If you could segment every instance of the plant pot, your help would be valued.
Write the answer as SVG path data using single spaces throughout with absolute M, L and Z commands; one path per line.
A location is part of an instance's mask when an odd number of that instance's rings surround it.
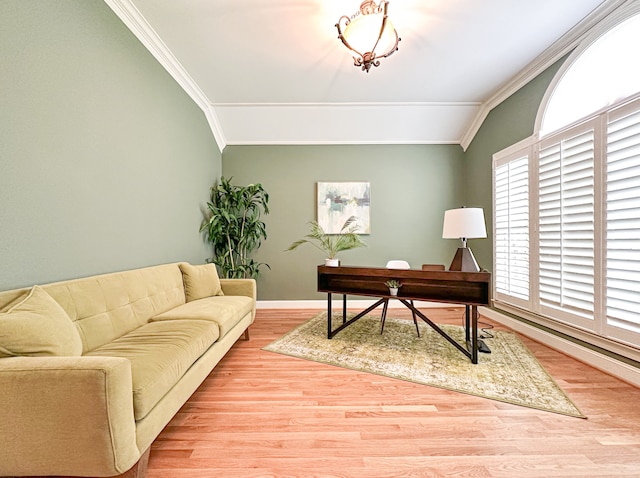
M 326 266 L 337 267 L 341 264 L 340 263 L 339 259 L 325 259 L 325 264 Z
M 398 292 L 398 288 L 389 288 L 389 292 L 391 296 L 397 296 Z

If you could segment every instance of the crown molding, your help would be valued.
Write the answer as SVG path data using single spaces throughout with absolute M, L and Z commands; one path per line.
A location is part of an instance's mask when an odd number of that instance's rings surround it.
M 622 6 L 632 4 L 634 0 L 610 0 L 605 2 L 591 12 L 587 17 L 559 39 L 539 56 L 529 64 L 517 75 L 504 85 L 484 103 L 465 132 L 461 139 L 461 147 L 466 151 L 491 110 L 497 106 L 540 74 L 557 61 L 574 49 L 589 33 L 593 28 Z
M 482 106 L 481 102 L 468 101 L 452 102 L 447 102 L 329 102 L 319 103 L 315 102 L 281 103 L 214 103 L 210 106 L 217 107 L 240 107 L 287 108 L 306 108 L 310 107 L 317 108 L 351 107 L 355 106 L 360 107 L 387 107 L 391 108 L 400 106 L 417 107 L 460 107 L 469 106 L 473 107 Z
M 275 107 L 277 105 L 213 104 L 207 97 L 154 30 L 130 0 L 105 0 L 105 2 L 120 19 L 204 112 L 219 149 L 222 152 L 228 143 L 223 132 L 216 108 Z M 488 100 L 481 104 L 473 119 L 467 127 L 462 129 L 463 133 L 458 143 L 466 151 L 488 115 L 490 111 L 537 76 L 554 63 L 574 49 L 589 33 L 592 29 L 620 7 L 633 4 L 634 0 L 608 0 L 595 9 L 581 22 L 564 35 L 542 54 L 520 71 L 520 73 L 494 93 Z M 283 105 L 289 107 L 321 107 L 338 105 L 311 104 Z M 413 103 L 401 104 L 397 103 L 392 105 L 376 104 L 367 104 L 367 106 L 383 107 L 392 106 L 417 106 Z M 339 105 L 342 107 L 351 105 L 347 103 Z M 428 105 L 421 103 L 417 105 L 424 107 Z M 298 144 L 308 144 L 305 140 Z M 438 105 L 445 106 L 446 102 Z
M 225 128 L 225 134 L 228 145 L 271 144 L 287 145 L 294 144 L 458 144 L 464 131 L 460 125 L 475 115 L 481 103 L 391 103 L 333 103 L 321 104 L 311 103 L 215 105 L 216 112 Z
M 226 144 L 216 113 L 209 100 L 155 31 L 148 23 L 137 8 L 128 0 L 103 0 L 127 27 L 203 111 L 211 129 L 220 152 L 222 152 Z

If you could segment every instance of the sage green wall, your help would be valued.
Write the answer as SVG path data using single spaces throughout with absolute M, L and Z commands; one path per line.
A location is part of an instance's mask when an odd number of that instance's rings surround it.
M 462 150 L 458 145 L 432 146 L 349 145 L 345 146 L 227 146 L 223 152 L 222 169 L 224 177 L 233 177 L 233 184 L 262 183 L 270 195 L 270 214 L 265 217 L 268 237 L 254 257 L 259 261 L 269 263 L 271 270 L 265 268 L 258 284 L 259 300 L 289 300 L 322 299 L 325 295 L 316 293 L 316 266 L 324 261 L 322 253 L 308 244 L 295 251 L 283 252 L 290 244 L 308 233 L 308 221 L 316 218 L 316 182 L 321 181 L 369 181 L 371 189 L 371 234 L 364 237 L 368 247 L 344 252 L 340 256 L 343 264 L 384 266 L 389 259 L 407 259 L 414 268 L 424 263 L 449 264 L 458 246 L 457 242 L 441 239 L 443 210 L 461 205 L 458 200 L 462 195 Z
M 178 260 L 203 261 L 207 250 L 198 231 L 210 185 L 221 173 L 221 155 L 202 111 L 101 0 L 1 0 L 0 5 L 0 259 L 0 290 Z
M 268 263 L 273 270 L 265 269 L 258 283 L 259 300 L 289 300 L 320 299 L 324 295 L 316 293 L 315 266 L 323 261 L 322 253 L 307 245 L 294 252 L 283 252 L 290 243 L 306 234 L 308 221 L 315 218 L 315 185 L 317 181 L 371 181 L 372 234 L 365 237 L 369 247 L 343 253 L 343 263 L 357 265 L 384 265 L 388 259 L 406 258 L 414 267 L 426 262 L 449 264 L 459 243 L 441 238 L 443 211 L 449 208 L 464 206 L 484 207 L 488 237 L 469 241 L 480 266 L 489 270 L 493 269 L 492 232 L 492 162 L 493 154 L 533 134 L 536 115 L 545 92 L 564 59 L 549 68 L 491 111 L 466 152 L 454 145 L 390 146 L 228 146 L 223 153 L 223 176 L 233 178 L 236 184 L 262 183 L 270 194 L 271 214 L 265 218 L 269 237 L 255 256 L 257 260 Z
M 489 270 L 493 270 L 493 227 L 492 216 L 493 212 L 492 191 L 492 163 L 494 154 L 532 135 L 534 130 L 537 113 L 544 95 L 555 74 L 564 62 L 565 57 L 547 69 L 492 110 L 483 123 L 464 155 L 465 194 L 466 205 L 484 208 L 488 236 L 486 240 L 480 239 L 470 240 L 469 243 L 480 266 Z

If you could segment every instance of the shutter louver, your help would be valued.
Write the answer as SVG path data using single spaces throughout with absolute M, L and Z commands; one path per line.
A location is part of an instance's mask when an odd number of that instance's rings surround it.
M 528 301 L 529 295 L 529 216 L 528 157 L 524 156 L 496 168 L 495 181 L 495 280 L 496 292 Z
M 606 230 L 607 258 L 606 263 L 607 323 L 619 327 L 640 333 L 640 110 L 635 113 L 610 121 L 608 125 L 607 144 L 607 191 Z
M 560 309 L 589 318 L 593 317 L 594 295 L 594 134 L 592 129 L 541 149 L 539 161 L 539 287 L 541 304 Z

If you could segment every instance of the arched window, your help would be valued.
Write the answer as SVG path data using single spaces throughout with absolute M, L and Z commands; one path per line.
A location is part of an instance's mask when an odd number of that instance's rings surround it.
M 640 203 L 640 44 L 640 3 L 615 14 L 623 21 L 610 21 L 608 31 L 584 40 L 569 58 L 550 86 L 541 105 L 536 124 L 537 135 L 494 155 L 494 273 L 495 285 L 494 298 L 497 306 L 514 307 L 532 320 L 588 341 L 597 336 L 614 349 L 621 341 L 640 352 Z M 588 331 L 587 339 L 581 332 Z
M 587 47 L 568 60 L 565 66 L 549 89 L 551 93 L 542 104 L 539 134 L 543 136 L 558 130 L 635 94 L 640 92 L 640 62 L 638 58 L 640 51 L 640 14 L 636 14 L 605 33 Z

